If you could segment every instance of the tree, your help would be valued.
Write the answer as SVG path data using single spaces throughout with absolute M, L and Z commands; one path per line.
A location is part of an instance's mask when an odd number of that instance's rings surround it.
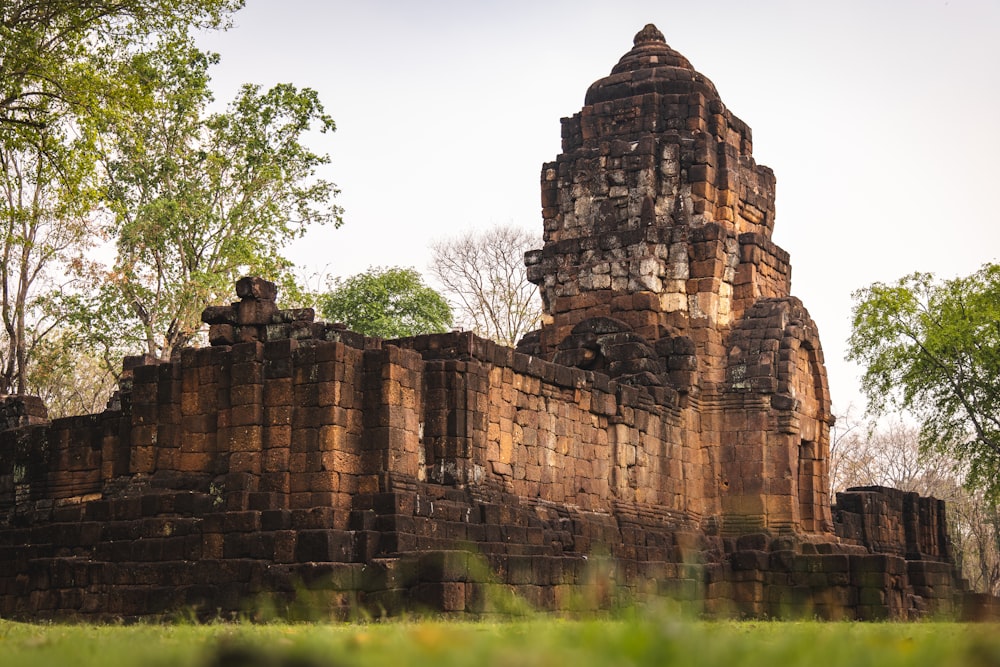
M 86 265 L 82 255 L 98 236 L 92 209 L 97 195 L 93 127 L 94 117 L 111 113 L 126 101 L 136 102 L 140 95 L 133 78 L 119 76 L 117 64 L 139 53 L 182 40 L 191 28 L 225 28 L 229 13 L 242 6 L 242 0 L 10 0 L 0 3 L 0 250 L 0 282 L 2 321 L 0 336 L 0 392 L 24 392 L 30 388 L 35 364 L 53 331 L 65 323 L 67 311 L 60 306 L 67 291 L 79 289 Z
M 983 495 L 983 491 L 962 489 L 955 497 L 948 501 L 948 515 L 954 553 L 963 573 L 973 590 L 1000 596 L 1000 509 Z
M 857 455 L 858 443 L 864 441 L 856 435 L 858 431 L 862 427 L 862 423 L 854 417 L 853 405 L 849 405 L 847 410 L 842 414 L 837 414 L 834 424 L 831 428 L 828 464 L 829 473 L 828 477 L 830 497 L 834 498 L 836 492 L 852 486 L 863 485 L 855 481 L 857 477 L 855 462 Z
M 444 297 L 424 283 L 418 271 L 407 268 L 392 267 L 371 269 L 344 280 L 334 279 L 331 292 L 319 297 L 320 311 L 327 320 L 344 323 L 350 329 L 366 335 L 389 339 L 448 331 L 452 324 L 452 310 Z
M 917 427 L 897 419 L 878 426 L 852 428 L 839 442 L 836 449 L 837 471 L 832 490 L 836 491 L 855 486 L 885 486 L 951 501 L 961 492 L 961 473 L 956 462 L 945 454 L 937 451 L 923 452 L 919 446 L 919 431 Z
M 105 360 L 70 329 L 60 328 L 52 331 L 35 349 L 27 385 L 27 392 L 42 399 L 47 408 L 49 419 L 76 415 L 94 414 L 103 411 L 118 384 L 118 376 L 110 370 Z
M 40 103 L 33 118 L 47 118 L 44 126 L 25 132 L 8 132 L 0 148 L 0 285 L 3 347 L 0 351 L 0 393 L 25 393 L 27 386 L 30 362 L 37 346 L 41 345 L 51 329 L 63 322 L 63 315 L 54 305 L 53 294 L 71 287 L 83 264 L 82 253 L 92 242 L 96 229 L 90 214 L 96 192 L 96 177 L 89 137 L 75 133 L 65 113 L 57 106 Z
M 248 273 L 287 283 L 291 264 L 280 252 L 290 241 L 303 235 L 310 224 L 341 224 L 340 209 L 331 202 L 338 191 L 333 184 L 316 177 L 316 170 L 330 159 L 308 149 L 301 139 L 315 126 L 321 133 L 336 129 L 314 90 L 281 83 L 266 91 L 245 84 L 224 113 L 205 115 L 210 96 L 208 68 L 218 58 L 198 50 L 189 41 L 172 43 L 152 52 L 136 55 L 118 74 L 124 78 L 132 77 L 144 93 L 137 101 L 100 120 L 107 185 L 104 197 L 114 218 L 107 231 L 116 239 L 117 255 L 99 294 L 88 306 L 101 315 L 94 323 L 112 331 L 136 336 L 143 352 L 163 359 L 190 343 L 201 329 L 200 313 L 205 304 L 226 302 L 234 280 Z
M 537 245 L 536 237 L 522 229 L 509 226 L 498 226 L 479 234 L 468 233 L 453 239 L 437 242 L 432 247 L 431 271 L 447 292 L 457 303 L 458 320 L 477 334 L 507 346 L 514 346 L 523 335 L 537 328 L 541 313 L 541 306 L 536 287 L 527 280 L 524 253 Z
M 115 102 L 123 89 L 109 64 L 121 60 L 128 51 L 154 44 L 156 35 L 172 37 L 196 29 L 225 27 L 230 14 L 244 5 L 242 0 L 44 0 L 4 0 L 0 5 L 0 136 L 11 130 L 44 129 L 51 124 L 50 110 L 55 106 L 78 115 L 90 113 L 102 102 Z
M 848 357 L 861 363 L 866 368 L 861 383 L 868 398 L 870 411 L 878 416 L 893 408 L 914 414 L 920 423 L 920 442 L 924 450 L 946 452 L 967 467 L 966 483 L 982 490 L 994 503 L 1000 499 L 1000 368 L 1000 265 L 988 264 L 970 276 L 937 282 L 931 274 L 915 273 L 889 285 L 877 283 L 856 292 Z

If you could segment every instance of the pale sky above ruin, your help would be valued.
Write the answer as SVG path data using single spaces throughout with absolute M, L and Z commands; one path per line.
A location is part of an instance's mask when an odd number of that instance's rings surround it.
M 338 184 L 346 214 L 342 229 L 314 229 L 290 254 L 306 271 L 348 276 L 372 266 L 411 266 L 426 273 L 430 242 L 496 224 L 516 224 L 541 233 L 539 171 L 560 152 L 560 118 L 580 111 L 588 85 L 605 74 L 631 47 L 634 33 L 650 22 L 715 85 L 728 108 L 753 128 L 755 160 L 774 169 L 777 177 L 777 215 L 773 240 L 791 254 L 793 294 L 801 298 L 820 328 L 836 412 L 862 405 L 855 368 L 843 360 L 850 324 L 851 292 L 876 280 L 890 281 L 917 270 L 954 278 L 1000 258 L 1000 224 L 994 200 L 1000 187 L 1000 131 L 994 126 L 1000 104 L 1000 6 L 996 0 L 839 0 L 832 2 L 629 0 L 453 0 L 343 2 L 336 0 L 249 0 L 228 33 L 205 36 L 200 44 L 223 56 L 212 77 L 219 102 L 230 100 L 239 84 L 289 82 L 316 89 L 339 129 L 332 136 L 316 135 L 313 147 L 334 159 L 326 176 Z

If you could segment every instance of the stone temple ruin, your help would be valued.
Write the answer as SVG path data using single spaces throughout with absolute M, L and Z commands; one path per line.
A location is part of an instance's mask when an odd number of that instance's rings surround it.
M 542 610 L 588 610 L 650 595 L 676 599 L 685 609 L 712 617 L 747 616 L 896 619 L 959 613 L 968 595 L 952 561 L 942 501 L 888 489 L 858 489 L 829 498 L 830 400 L 818 330 L 800 301 L 790 295 L 790 256 L 772 242 L 775 176 L 753 160 L 750 128 L 726 108 L 713 85 L 649 25 L 609 74 L 589 87 L 582 111 L 562 121 L 563 153 L 541 169 L 544 246 L 526 255 L 530 279 L 540 287 L 545 313 L 542 326 L 511 350 L 465 332 L 383 341 L 314 320 L 311 310 L 278 310 L 274 284 L 251 277 L 237 283 L 238 303 L 204 310 L 211 344 L 164 363 L 128 359 L 118 403 L 104 413 L 49 421 L 38 399 L 7 396 L 0 413 L 0 617 L 139 618 L 185 612 L 214 617 L 308 600 L 333 613 L 395 613 L 409 608 L 484 615 L 508 609 L 511 593 Z

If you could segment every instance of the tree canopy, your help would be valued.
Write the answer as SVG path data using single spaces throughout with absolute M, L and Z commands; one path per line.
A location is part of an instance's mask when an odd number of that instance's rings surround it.
M 920 421 L 922 448 L 948 452 L 968 467 L 967 483 L 986 492 L 994 502 L 1000 499 L 1000 318 L 1000 265 L 988 264 L 970 276 L 941 281 L 926 273 L 914 273 L 892 284 L 877 283 L 856 292 L 848 357 L 859 362 L 865 367 L 862 383 L 872 413 L 881 414 L 897 408 L 913 414 Z
M 297 286 L 283 248 L 313 224 L 341 223 L 336 187 L 318 175 L 328 156 L 307 146 L 305 136 L 335 129 L 315 91 L 285 83 L 266 89 L 246 84 L 223 112 L 211 113 L 210 68 L 219 57 L 195 48 L 195 30 L 226 29 L 242 0 L 10 0 L 0 3 L 0 253 L 4 258 L 0 281 L 0 392 L 33 392 L 54 396 L 52 383 L 89 375 L 63 371 L 106 364 L 113 373 L 124 354 L 144 352 L 164 359 L 196 338 L 203 306 L 228 300 L 234 279 L 251 272 L 282 283 L 284 293 L 295 295 Z M 67 406 L 93 403 L 91 394 L 77 392 Z
M 373 268 L 345 279 L 335 279 L 330 292 L 319 297 L 320 312 L 328 320 L 343 323 L 350 329 L 366 335 L 389 339 L 449 331 L 452 324 L 452 313 L 448 301 L 433 289 L 425 285 L 419 273 L 411 268 L 390 267 L 386 268 Z
M 511 226 L 497 226 L 478 234 L 470 233 L 434 244 L 431 271 L 455 301 L 459 322 L 479 335 L 512 347 L 527 333 L 537 328 L 541 312 L 541 304 L 536 286 L 528 281 L 524 258 L 525 252 L 535 247 L 537 241 L 533 235 L 523 229 Z
M 0 143 L 0 283 L 3 344 L 0 353 L 0 393 L 23 393 L 27 390 L 30 362 L 34 352 L 53 328 L 64 322 L 63 314 L 52 300 L 52 294 L 69 287 L 81 267 L 81 256 L 98 232 L 90 213 L 96 202 L 96 177 L 90 138 L 69 132 L 64 114 L 62 123 L 53 123 L 30 132 L 8 133 Z M 58 117 L 53 109 L 46 114 L 53 119 Z
M 40 129 L 52 124 L 52 107 L 72 108 L 77 115 L 89 113 L 105 102 L 112 100 L 123 90 L 110 64 L 120 60 L 127 51 L 155 44 L 157 36 L 172 39 L 193 29 L 226 27 L 231 13 L 243 6 L 242 0 L 55 0 L 4 0 L 0 5 L 0 132 L 16 129 Z
M 224 113 L 206 114 L 211 97 L 208 68 L 217 58 L 181 41 L 150 53 L 140 53 L 122 66 L 121 77 L 133 77 L 144 92 L 134 105 L 124 105 L 99 122 L 106 179 L 104 198 L 114 217 L 108 228 L 117 245 L 117 258 L 103 285 L 101 297 L 89 303 L 113 329 L 136 336 L 147 354 L 167 358 L 172 351 L 189 344 L 200 328 L 200 313 L 205 304 L 225 302 L 236 279 L 249 273 L 281 281 L 289 276 L 290 262 L 281 254 L 284 247 L 314 224 L 341 224 L 340 208 L 331 202 L 338 192 L 333 184 L 316 176 L 317 168 L 329 162 L 328 156 L 315 153 L 301 141 L 312 128 L 325 133 L 336 129 L 314 90 L 281 83 L 265 91 L 254 85 L 244 85 Z M 135 326 L 130 328 L 118 315 L 125 313 Z
M 121 77 L 121 64 L 136 56 L 187 41 L 190 30 L 226 27 L 230 13 L 242 6 L 242 0 L 7 0 L 0 3 L 0 252 L 3 260 L 0 281 L 2 324 L 0 351 L 0 392 L 41 391 L 33 365 L 42 357 L 51 362 L 49 336 L 64 334 L 68 314 L 63 295 L 83 289 L 90 278 L 85 253 L 102 235 L 97 223 L 99 199 L 95 120 L 113 114 L 122 105 L 139 103 L 144 96 L 134 77 Z

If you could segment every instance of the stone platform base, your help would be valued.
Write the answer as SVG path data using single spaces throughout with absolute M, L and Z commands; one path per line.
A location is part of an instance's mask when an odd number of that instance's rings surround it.
M 211 493 L 150 488 L 126 497 L 96 500 L 20 515 L 0 533 L 0 617 L 108 620 L 191 616 L 203 619 L 270 616 L 341 618 L 381 616 L 423 611 L 475 617 L 526 611 L 594 612 L 659 598 L 672 600 L 685 613 L 709 617 L 807 618 L 872 620 L 935 617 L 986 617 L 995 612 L 992 599 L 973 597 L 963 612 L 963 590 L 950 563 L 871 552 L 864 546 L 831 541 L 813 543 L 793 536 L 746 535 L 736 539 L 709 535 L 679 518 L 649 507 L 621 505 L 611 515 L 529 502 L 511 496 L 475 497 L 467 490 L 413 482 L 399 491 L 358 495 L 350 512 L 331 509 L 219 511 Z

